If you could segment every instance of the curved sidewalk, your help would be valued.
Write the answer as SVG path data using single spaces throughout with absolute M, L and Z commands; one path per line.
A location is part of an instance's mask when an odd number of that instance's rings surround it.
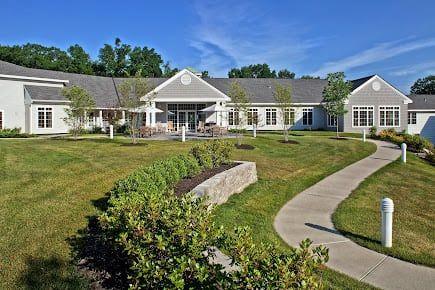
M 335 229 L 331 220 L 331 216 L 340 202 L 346 198 L 364 179 L 382 167 L 395 160 L 400 156 L 400 150 L 395 146 L 389 143 L 380 141 L 371 141 L 377 144 L 377 152 L 329 176 L 296 196 L 291 200 L 280 210 L 275 218 L 274 225 L 277 232 L 285 242 L 292 246 L 298 246 L 299 242 L 306 238 L 310 238 L 315 246 L 321 244 L 329 248 L 329 259 L 327 266 L 362 281 L 384 289 L 435 289 L 435 269 L 406 262 L 381 254 L 358 245 L 341 234 Z

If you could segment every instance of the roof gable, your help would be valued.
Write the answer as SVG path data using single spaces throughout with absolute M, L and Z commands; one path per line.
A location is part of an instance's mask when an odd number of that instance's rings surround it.
M 208 83 L 185 68 L 169 79 L 160 84 L 148 94 L 142 98 L 143 101 L 152 96 L 153 100 L 158 101 L 175 101 L 179 100 L 188 101 L 200 101 L 207 102 L 220 100 L 221 101 L 230 101 L 230 98 L 224 93 Z
M 403 99 L 404 104 L 412 103 L 412 100 L 410 99 L 400 91 L 376 74 L 372 76 L 363 78 L 351 81 L 354 87 L 353 91 L 352 91 L 350 96 L 358 96 L 360 92 L 369 92 L 373 94 L 380 94 L 385 92 L 385 90 L 390 91 Z M 381 86 L 377 92 L 374 88 L 367 87 L 375 82 L 375 81 L 380 82 Z

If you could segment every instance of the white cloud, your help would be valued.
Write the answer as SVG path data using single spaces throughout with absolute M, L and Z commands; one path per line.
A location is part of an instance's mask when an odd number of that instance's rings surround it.
M 406 41 L 402 40 L 398 41 L 381 43 L 373 47 L 353 55 L 337 61 L 327 62 L 316 71 L 312 73 L 315 75 L 325 76 L 328 72 L 344 71 L 385 60 L 402 54 L 418 50 L 435 46 L 435 38 L 430 39 Z
M 432 62 L 427 62 L 410 65 L 400 67 L 400 68 L 393 69 L 390 74 L 394 76 L 405 76 L 419 74 L 433 74 L 435 71 L 435 63 L 434 61 Z
M 320 39 L 303 40 L 301 35 L 305 32 L 300 25 L 285 23 L 279 19 L 272 18 L 263 11 L 256 10 L 250 3 L 233 2 L 235 3 L 207 2 L 199 1 L 194 4 L 195 10 L 199 17 L 199 23 L 194 29 L 190 45 L 200 52 L 200 69 L 206 69 L 216 76 L 225 76 L 230 68 L 255 63 L 268 63 L 274 68 L 278 69 L 286 67 L 292 68 L 292 65 L 301 61 L 305 58 L 309 49 L 319 45 Z

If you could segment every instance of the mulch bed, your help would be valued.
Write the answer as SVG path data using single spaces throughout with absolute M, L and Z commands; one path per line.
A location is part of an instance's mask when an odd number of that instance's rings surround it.
M 206 180 L 222 172 L 241 164 L 242 163 L 233 162 L 233 163 L 221 165 L 220 167 L 210 169 L 203 171 L 199 174 L 191 178 L 187 178 L 182 180 L 175 185 L 174 189 L 174 193 L 178 196 L 189 192 L 197 186 Z
M 251 145 L 247 144 L 240 144 L 242 145 L 235 144 L 235 147 L 238 149 L 247 150 L 251 150 L 255 149 L 255 147 Z
M 342 141 L 346 140 L 350 140 L 348 138 L 344 137 L 340 137 L 338 138 L 334 137 L 330 137 L 329 139 Z
M 285 140 L 281 140 L 278 142 L 285 144 L 301 144 L 297 141 L 293 140 L 283 141 Z

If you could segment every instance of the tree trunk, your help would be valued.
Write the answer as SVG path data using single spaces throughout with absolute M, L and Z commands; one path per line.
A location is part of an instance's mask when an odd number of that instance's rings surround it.
M 287 144 L 288 140 L 288 132 L 287 128 L 285 128 L 283 134 L 284 132 L 284 140 Z
M 337 117 L 336 130 L 336 138 L 339 139 L 339 128 L 338 123 L 338 119 Z

